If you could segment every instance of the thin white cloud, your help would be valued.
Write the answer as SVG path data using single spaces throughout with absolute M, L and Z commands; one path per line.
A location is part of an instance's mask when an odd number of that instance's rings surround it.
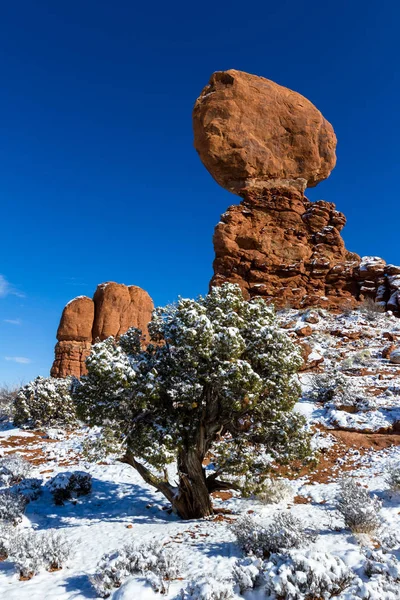
M 32 362 L 31 359 L 24 357 L 17 357 L 19 356 L 13 357 L 6 356 L 3 358 L 7 361 L 10 361 L 15 362 L 21 364 L 29 364 Z
M 17 290 L 4 276 L 0 274 L 0 298 L 5 297 L 9 295 L 14 295 L 18 297 L 23 298 L 25 297 L 25 295 Z
M 9 283 L 5 278 L 4 276 L 0 274 L 0 297 L 4 297 L 7 296 L 10 292 L 10 287 L 11 287 Z
M 22 325 L 22 320 L 18 318 L 16 319 L 3 319 L 4 322 L 8 324 L 15 325 Z

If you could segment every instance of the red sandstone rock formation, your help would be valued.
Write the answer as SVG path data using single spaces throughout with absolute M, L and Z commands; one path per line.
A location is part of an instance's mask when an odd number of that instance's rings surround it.
M 95 305 L 92 299 L 85 296 L 80 296 L 69 302 L 64 309 L 57 332 L 57 338 L 58 342 L 55 348 L 55 359 L 51 371 L 51 375 L 55 377 L 64 377 L 68 375 L 75 375 L 79 377 L 83 374 L 85 365 L 85 360 L 90 352 L 92 340 L 92 329 L 95 312 Z
M 194 143 L 203 163 L 218 183 L 223 187 L 240 195 L 243 188 L 262 188 L 271 184 L 276 187 L 294 184 L 301 189 L 314 186 L 328 177 L 336 162 L 336 137 L 332 127 L 313 104 L 301 95 L 264 78 L 235 70 L 214 73 L 196 102 L 193 113 Z
M 211 285 L 219 285 L 226 281 L 238 283 L 247 297 L 262 296 L 280 306 L 324 306 L 328 308 L 352 307 L 365 297 L 370 297 L 391 310 L 399 312 L 400 269 L 376 257 L 361 259 L 357 254 L 347 251 L 340 233 L 346 222 L 344 215 L 336 210 L 335 204 L 323 201 L 310 203 L 304 195 L 304 188 L 314 186 L 327 177 L 335 165 L 336 138 L 331 126 L 311 103 L 299 94 L 266 79 L 238 71 L 215 72 L 196 102 L 193 113 L 194 144 L 204 165 L 219 184 L 243 198 L 241 204 L 229 207 L 216 227 L 214 235 L 215 261 Z
M 55 349 L 55 358 L 51 371 L 52 377 L 64 377 L 71 375 L 78 377 L 86 373 L 85 361 L 90 352 L 91 345 L 97 340 L 103 340 L 110 336 L 118 337 L 133 326 L 142 330 L 143 334 L 147 336 L 147 325 L 150 321 L 153 308 L 153 303 L 148 293 L 139 287 L 107 282 L 98 286 L 93 299 L 83 296 L 78 297 L 68 303 L 64 309 L 57 333 L 57 343 Z
M 238 283 L 247 297 L 260 296 L 273 301 L 280 306 L 355 306 L 358 289 L 354 274 L 360 263 L 360 257 L 346 250 L 340 232 L 345 223 L 345 216 L 336 210 L 333 204 L 322 201 L 311 203 L 298 190 L 280 188 L 244 192 L 243 202 L 228 209 L 215 229 L 214 242 L 216 257 L 214 263 L 214 276 L 210 285 L 218 285 L 226 281 Z

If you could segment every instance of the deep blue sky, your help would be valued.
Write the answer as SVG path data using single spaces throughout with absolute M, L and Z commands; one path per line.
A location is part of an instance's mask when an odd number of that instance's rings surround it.
M 344 234 L 348 248 L 362 254 L 382 255 L 388 262 L 400 263 L 398 225 L 400 136 L 399 30 L 400 10 L 398 2 L 333 0 L 301 2 L 295 1 L 136 2 L 115 0 L 23 1 L 3 2 L 0 11 L 1 127 L 0 141 L 1 195 L 0 310 L 0 381 L 26 381 L 38 374 L 47 374 L 52 360 L 56 328 L 64 304 L 75 295 L 92 295 L 97 284 L 107 280 L 140 285 L 160 304 L 174 300 L 179 295 L 193 296 L 206 292 L 213 258 L 212 233 L 221 213 L 238 199 L 218 187 L 204 168 L 192 146 L 191 106 L 214 70 L 236 68 L 270 78 L 301 93 L 313 101 L 333 125 L 338 137 L 338 165 L 329 179 L 308 193 L 310 198 L 332 200 L 349 218 Z

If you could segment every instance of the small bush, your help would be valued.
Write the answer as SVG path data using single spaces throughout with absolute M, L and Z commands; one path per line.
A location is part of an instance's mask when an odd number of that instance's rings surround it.
M 400 463 L 396 464 L 392 464 L 387 468 L 385 480 L 389 487 L 391 492 L 396 493 L 400 493 Z
M 219 580 L 213 577 L 205 577 L 200 579 L 190 582 L 185 590 L 181 592 L 181 598 L 184 600 L 232 600 L 238 597 L 234 592 L 232 581 L 227 581 Z
M 374 575 L 382 575 L 394 582 L 400 582 L 400 563 L 394 554 L 382 552 L 381 550 L 374 550 L 366 549 L 366 560 L 364 564 L 364 573 L 370 578 Z
M 373 576 L 370 580 L 364 581 L 358 578 L 353 586 L 346 591 L 346 595 L 344 600 L 350 599 L 351 600 L 399 600 L 399 584 L 388 581 L 384 576 Z
M 9 455 L 0 459 L 0 484 L 10 486 L 20 482 L 29 476 L 33 468 L 31 464 L 21 456 L 15 454 L 13 455 Z
M 2 420 L 11 418 L 13 414 L 13 410 L 14 402 L 18 392 L 19 388 L 5 385 L 0 387 L 0 421 Z
M 14 530 L 13 526 L 9 523 L 0 521 L 0 561 L 4 560 L 8 557 L 11 540 L 14 534 Z
M 69 377 L 64 379 L 37 377 L 36 379 L 21 388 L 17 395 L 14 406 L 15 411 L 14 416 L 14 422 L 15 426 L 37 427 L 60 426 L 72 426 L 76 424 L 76 415 L 75 406 L 70 393 L 72 378 Z
M 90 493 L 92 488 L 92 476 L 88 473 L 78 471 L 74 472 L 69 472 L 59 473 L 48 482 L 47 485 L 52 495 L 56 505 L 63 505 L 65 501 L 73 499 Z
M 399 596 L 400 570 L 400 563 L 393 554 L 374 550 L 366 549 L 366 559 L 363 566 L 364 573 L 367 579 L 362 580 L 358 577 L 348 591 L 348 597 L 363 600 L 398 600 Z
M 264 566 L 263 574 L 266 584 L 266 590 L 270 597 L 288 600 L 318 600 L 330 598 L 339 594 L 350 586 L 354 578 L 354 574 L 339 557 L 322 552 L 302 551 L 292 551 L 286 555 L 278 554 L 271 555 L 269 562 Z
M 51 531 L 40 533 L 30 531 L 23 531 L 15 536 L 10 545 L 9 550 L 8 560 L 14 562 L 16 570 L 19 574 L 21 579 L 29 579 L 42 570 L 57 570 L 62 568 L 71 554 L 71 545 L 66 541 L 64 537 Z
M 292 500 L 294 495 L 294 491 L 293 488 L 287 480 L 283 479 L 267 479 L 263 484 L 262 489 L 257 495 L 257 499 L 266 504 L 273 504 Z
M 380 545 L 380 549 L 386 553 L 387 553 L 394 549 L 400 547 L 400 532 L 399 530 L 386 527 L 381 527 L 378 532 L 374 536 L 374 540 Z
M 366 349 L 354 353 L 349 356 L 340 362 L 340 366 L 343 370 L 347 369 L 351 369 L 353 367 L 366 366 L 370 366 L 372 357 L 370 350 Z
M 311 379 L 311 386 L 310 397 L 316 401 L 324 403 L 328 403 L 333 402 L 337 404 L 351 405 L 355 403 L 356 391 L 350 379 L 343 374 L 336 370 L 329 370 L 323 373 L 313 375 Z
M 232 574 L 236 592 L 236 587 L 242 595 L 246 590 L 253 589 L 259 582 L 262 563 L 260 559 L 253 557 L 247 557 L 239 560 L 233 566 Z
M 28 502 L 37 500 L 42 492 L 42 480 L 35 478 L 29 478 L 21 481 L 10 488 L 10 491 L 24 496 Z
M 239 518 L 232 526 L 233 531 L 237 539 L 238 544 L 246 554 L 251 554 L 261 557 L 268 557 L 271 553 L 275 553 L 285 549 L 296 548 L 307 544 L 312 539 L 312 535 L 304 528 L 300 520 L 295 517 L 289 512 L 285 513 L 279 513 L 271 524 L 266 524 L 258 517 L 246 514 Z
M 28 501 L 24 495 L 7 490 L 0 491 L 0 520 L 2 520 L 14 524 L 21 522 Z
M 104 598 L 109 596 L 116 588 L 120 587 L 125 578 L 131 575 L 144 576 L 156 591 L 164 593 L 168 592 L 169 582 L 178 576 L 181 568 L 181 562 L 176 552 L 156 541 L 138 543 L 132 543 L 125 546 L 120 550 L 113 553 L 104 555 L 98 565 L 98 571 L 91 577 L 91 581 L 98 595 Z
M 337 508 L 342 515 L 346 526 L 354 533 L 364 533 L 369 534 L 375 532 L 381 524 L 379 513 L 382 503 L 378 498 L 370 496 L 369 492 L 364 488 L 360 486 L 352 479 L 345 479 L 340 482 L 340 490 L 338 498 Z
M 367 296 L 362 302 L 358 310 L 364 315 L 366 319 L 370 321 L 374 321 L 381 315 L 385 312 L 385 308 L 382 304 L 377 303 L 371 298 Z

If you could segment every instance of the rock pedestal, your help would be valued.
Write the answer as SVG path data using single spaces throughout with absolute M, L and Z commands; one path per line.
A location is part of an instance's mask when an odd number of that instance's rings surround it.
M 323 306 L 328 307 L 355 306 L 358 293 L 358 287 L 355 275 L 361 261 L 359 256 L 346 250 L 340 232 L 346 221 L 344 215 L 337 211 L 334 204 L 323 201 L 312 203 L 307 201 L 301 192 L 291 189 L 271 189 L 245 191 L 241 205 L 232 205 L 222 217 L 215 230 L 214 237 L 215 258 L 214 263 L 214 275 L 210 285 L 219 285 L 226 281 L 238 283 L 247 297 L 260 296 L 272 301 L 278 306 Z

